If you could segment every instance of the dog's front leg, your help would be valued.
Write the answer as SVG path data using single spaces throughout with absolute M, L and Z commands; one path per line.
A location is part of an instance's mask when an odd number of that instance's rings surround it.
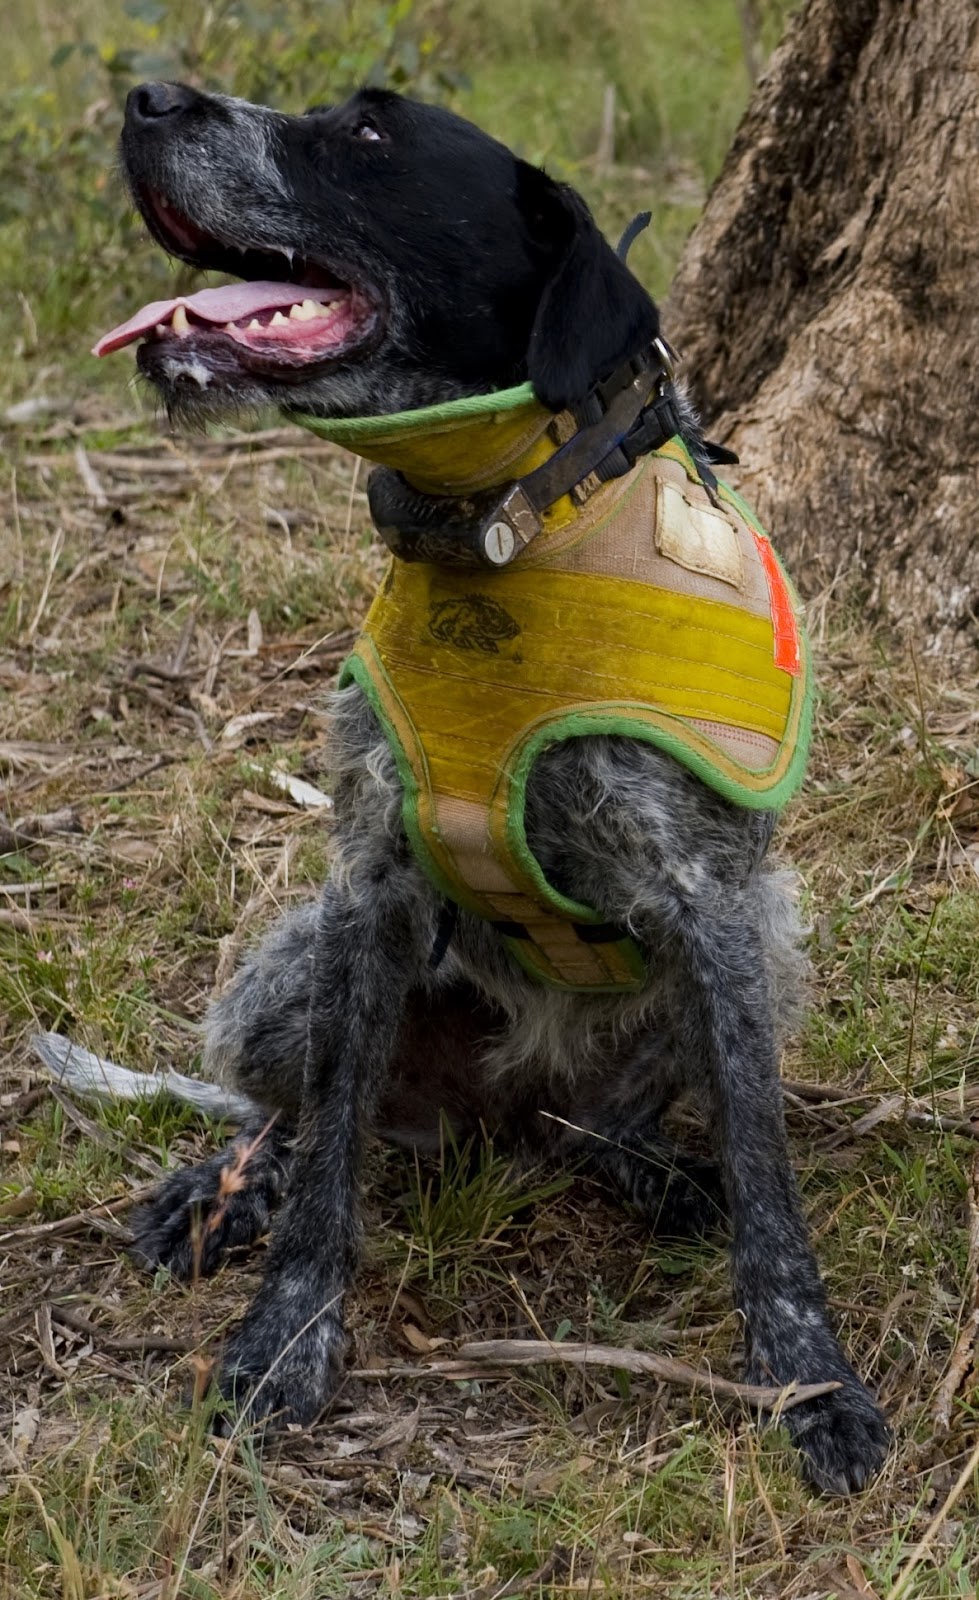
M 316 939 L 303 1096 L 288 1192 L 274 1230 L 263 1283 L 227 1353 L 221 1379 L 222 1391 L 254 1416 L 309 1423 L 323 1407 L 335 1385 L 344 1353 L 343 1299 L 356 1265 L 359 1237 L 359 1175 L 361 1154 L 396 1046 L 407 992 L 416 981 L 430 946 L 427 907 L 419 901 L 417 868 L 389 850 L 370 851 L 362 844 L 348 853 L 355 866 L 324 893 Z
M 863 1487 L 879 1470 L 890 1438 L 881 1412 L 844 1357 L 831 1329 L 819 1270 L 809 1241 L 787 1146 L 773 1022 L 773 1009 L 758 922 L 750 893 L 738 905 L 681 908 L 676 924 L 690 984 L 687 1019 L 691 1045 L 707 1066 L 715 1112 L 716 1138 L 732 1228 L 732 1265 L 736 1302 L 745 1316 L 748 1380 L 768 1384 L 840 1382 L 839 1390 L 786 1412 L 785 1425 L 805 1460 L 807 1476 L 821 1490 L 844 1494 Z

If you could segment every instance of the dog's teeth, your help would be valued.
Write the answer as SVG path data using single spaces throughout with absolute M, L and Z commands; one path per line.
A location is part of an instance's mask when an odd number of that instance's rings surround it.
M 305 321 L 314 319 L 318 314 L 317 306 L 311 299 L 307 298 L 301 304 L 294 304 L 291 308 L 289 313 L 290 319 Z
M 336 307 L 335 303 L 326 304 L 310 302 L 303 302 L 307 304 L 311 303 L 314 304 L 314 314 L 320 318 L 329 318 L 334 315 Z
M 231 322 L 227 322 L 221 326 L 222 331 L 231 332 L 235 331 L 235 324 Z
M 155 329 L 156 334 L 161 336 L 165 334 L 167 330 L 167 325 L 163 322 L 156 324 Z
M 257 318 L 253 318 L 247 325 L 248 331 L 252 330 L 261 329 L 262 325 Z
M 190 325 L 186 310 L 182 305 L 178 305 L 172 316 L 171 325 L 174 331 L 180 336 L 186 336 L 190 330 Z
M 281 313 L 283 312 L 277 310 L 274 314 L 271 320 L 271 325 L 278 326 L 287 326 L 288 319 Z

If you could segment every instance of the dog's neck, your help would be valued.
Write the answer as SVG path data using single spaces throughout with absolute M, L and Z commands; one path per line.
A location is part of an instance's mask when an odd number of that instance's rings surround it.
M 539 403 L 528 383 L 517 388 L 469 397 L 408 412 L 357 418 L 322 418 L 294 413 L 292 421 L 374 463 L 399 471 L 414 490 L 427 495 L 458 497 L 494 487 L 535 469 L 551 456 L 576 425 L 568 413 L 567 426 Z
M 530 385 L 394 415 L 349 419 L 326 419 L 297 415 L 296 422 L 376 463 L 367 486 L 373 521 L 393 552 L 407 560 L 447 561 L 452 564 L 504 567 L 534 539 L 565 528 L 602 484 L 630 473 L 640 456 L 663 446 L 683 426 L 673 387 L 673 352 L 658 338 L 648 351 L 627 361 L 590 391 L 579 411 L 553 414 L 538 402 Z

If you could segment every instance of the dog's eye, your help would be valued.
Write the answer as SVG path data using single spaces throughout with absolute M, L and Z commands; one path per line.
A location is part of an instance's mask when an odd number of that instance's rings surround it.
M 376 141 L 381 141 L 383 136 L 377 129 L 370 124 L 365 122 L 359 125 L 356 130 L 356 137 L 363 140 Z

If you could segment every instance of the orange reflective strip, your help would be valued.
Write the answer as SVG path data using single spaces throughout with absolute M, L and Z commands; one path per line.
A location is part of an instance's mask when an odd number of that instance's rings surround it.
M 795 677 L 801 670 L 801 657 L 798 627 L 791 597 L 773 549 L 768 540 L 755 530 L 751 530 L 766 576 L 769 590 L 771 618 L 774 636 L 774 664 Z

